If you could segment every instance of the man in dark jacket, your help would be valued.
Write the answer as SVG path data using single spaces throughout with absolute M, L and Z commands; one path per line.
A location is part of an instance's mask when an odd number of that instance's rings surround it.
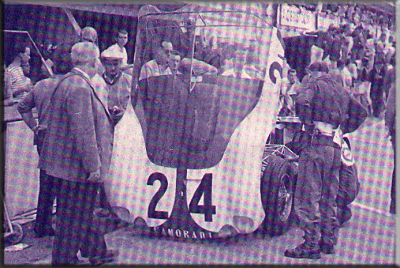
M 341 165 L 340 154 L 340 145 L 334 142 L 335 129 L 342 128 L 344 133 L 353 131 L 358 128 L 354 123 L 360 124 L 359 120 L 353 120 L 350 110 L 351 98 L 350 94 L 339 85 L 330 75 L 323 72 L 314 71 L 302 86 L 296 101 L 296 113 L 304 125 L 307 137 L 301 151 L 299 161 L 299 167 L 294 204 L 295 209 L 300 221 L 300 225 L 304 232 L 305 242 L 294 249 L 285 250 L 285 256 L 295 258 L 306 258 L 317 259 L 321 257 L 320 252 L 333 255 L 339 228 L 339 223 L 336 215 L 337 211 L 336 199 L 338 194 L 339 184 L 339 174 Z M 323 63 L 313 63 L 309 69 L 313 69 L 314 65 Z
M 47 128 L 47 124 L 49 116 L 49 107 L 51 97 L 61 77 L 73 69 L 70 54 L 72 45 L 66 44 L 62 44 L 56 48 L 53 55 L 53 59 L 55 66 L 55 75 L 56 76 L 39 81 L 34 87 L 22 100 L 18 105 L 18 110 L 24 121 L 34 133 L 34 143 L 37 147 L 38 154 L 40 154 Z M 55 198 L 55 191 L 58 187 L 57 184 L 58 180 L 54 180 L 46 174 L 45 170 L 40 170 L 39 194 L 36 219 L 35 224 L 34 231 L 37 237 L 50 236 L 54 236 L 54 231 L 52 227 L 52 215 L 53 205 Z M 38 122 L 33 118 L 32 109 L 36 107 L 38 114 Z
M 393 149 L 394 153 L 394 161 L 396 158 L 396 128 L 395 123 L 396 113 L 395 109 L 396 103 L 396 93 L 395 74 L 395 70 L 393 67 L 388 73 L 388 78 L 390 81 L 390 85 L 391 85 L 389 90 L 387 103 L 387 107 L 385 115 L 385 125 L 387 126 Z M 391 197 L 390 210 L 389 210 L 391 214 L 396 214 L 396 195 L 395 197 L 396 192 L 395 187 L 396 189 L 396 163 L 395 165 L 392 174 Z
M 385 64 L 382 60 L 376 59 L 374 66 L 370 73 L 370 83 L 371 81 L 370 97 L 372 101 L 373 117 L 379 117 L 384 109 L 384 93 L 387 92 L 386 88 L 386 72 L 387 72 Z
M 39 168 L 45 170 L 47 174 L 60 179 L 60 188 L 57 194 L 57 209 L 56 232 L 53 244 L 52 259 L 52 265 L 73 265 L 79 263 L 77 253 L 80 249 L 82 257 L 88 257 L 93 266 L 112 261 L 116 255 L 114 251 L 107 250 L 104 235 L 100 233 L 93 220 L 93 214 L 96 198 L 100 189 L 100 184 L 108 172 L 112 155 L 114 123 L 108 110 L 100 100 L 91 84 L 90 80 L 97 71 L 97 63 L 99 56 L 99 50 L 95 44 L 88 42 L 76 43 L 72 48 L 71 56 L 74 67 L 71 72 L 62 77 L 52 96 L 47 131 L 39 161 Z

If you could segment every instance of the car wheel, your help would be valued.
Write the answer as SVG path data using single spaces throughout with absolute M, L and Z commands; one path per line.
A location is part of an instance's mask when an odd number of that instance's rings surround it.
M 10 233 L 8 237 L 4 240 L 6 240 L 13 245 L 21 242 L 23 238 L 23 230 L 20 224 L 19 224 L 15 222 L 10 223 L 12 224 L 13 232 L 11 233 L 10 234 L 11 231 L 8 226 L 9 225 L 5 224 L 5 231 L 6 233 Z
M 266 159 L 267 164 L 261 179 L 261 195 L 263 207 L 266 215 L 263 224 L 263 229 L 271 236 L 275 236 L 283 234 L 287 231 L 291 223 L 294 191 L 294 182 L 292 176 L 290 163 L 286 160 L 273 154 Z

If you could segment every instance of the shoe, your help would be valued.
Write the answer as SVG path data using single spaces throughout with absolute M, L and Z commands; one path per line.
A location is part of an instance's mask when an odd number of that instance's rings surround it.
M 293 249 L 289 249 L 284 252 L 284 256 L 286 257 L 297 258 L 302 258 L 317 259 L 321 258 L 320 251 L 321 253 L 321 251 L 318 244 L 316 245 L 311 245 L 307 242 L 304 242 L 304 243 L 297 247 Z
M 47 228 L 38 230 L 38 228 L 34 228 L 34 232 L 36 237 L 38 238 L 42 238 L 46 236 L 54 236 L 55 234 L 55 232 L 53 228 L 51 227 L 49 228 Z
M 93 213 L 96 216 L 102 218 L 108 217 L 110 215 L 110 211 L 108 209 L 104 208 L 96 208 Z
M 85 262 L 79 259 L 77 258 L 79 257 L 75 257 L 75 258 L 69 261 L 63 262 L 52 261 L 51 265 L 54 266 L 74 266 L 78 265 L 81 266 L 88 265 Z
M 320 239 L 319 244 L 320 250 L 325 254 L 335 254 L 334 245 L 332 244 L 325 243 L 321 240 Z
M 116 250 L 106 250 L 108 251 L 104 254 L 100 256 L 91 257 L 89 258 L 89 262 L 94 266 L 102 265 L 103 264 L 113 262 L 118 255 L 120 253 Z

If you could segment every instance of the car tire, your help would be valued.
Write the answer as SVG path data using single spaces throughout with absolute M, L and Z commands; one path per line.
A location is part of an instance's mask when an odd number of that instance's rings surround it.
M 262 225 L 265 232 L 271 236 L 276 236 L 284 234 L 288 229 L 291 223 L 292 218 L 294 189 L 294 181 L 290 163 L 286 160 L 273 154 L 266 159 L 267 163 L 261 179 L 261 186 L 260 188 L 263 207 L 266 215 Z
M 10 235 L 6 238 L 5 239 L 8 243 L 12 244 L 12 245 L 20 243 L 22 241 L 24 234 L 23 230 L 21 225 L 15 222 L 10 223 L 12 224 L 13 232 L 9 234 Z M 5 232 L 7 232 L 7 233 L 11 231 L 8 227 L 6 223 L 5 226 Z

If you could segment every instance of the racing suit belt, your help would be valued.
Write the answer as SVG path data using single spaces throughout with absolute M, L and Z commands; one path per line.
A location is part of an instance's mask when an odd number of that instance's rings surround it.
M 318 121 L 314 121 L 315 127 L 319 132 L 321 134 L 327 136 L 333 136 L 334 134 L 334 129 L 335 129 L 333 125 L 325 122 Z

